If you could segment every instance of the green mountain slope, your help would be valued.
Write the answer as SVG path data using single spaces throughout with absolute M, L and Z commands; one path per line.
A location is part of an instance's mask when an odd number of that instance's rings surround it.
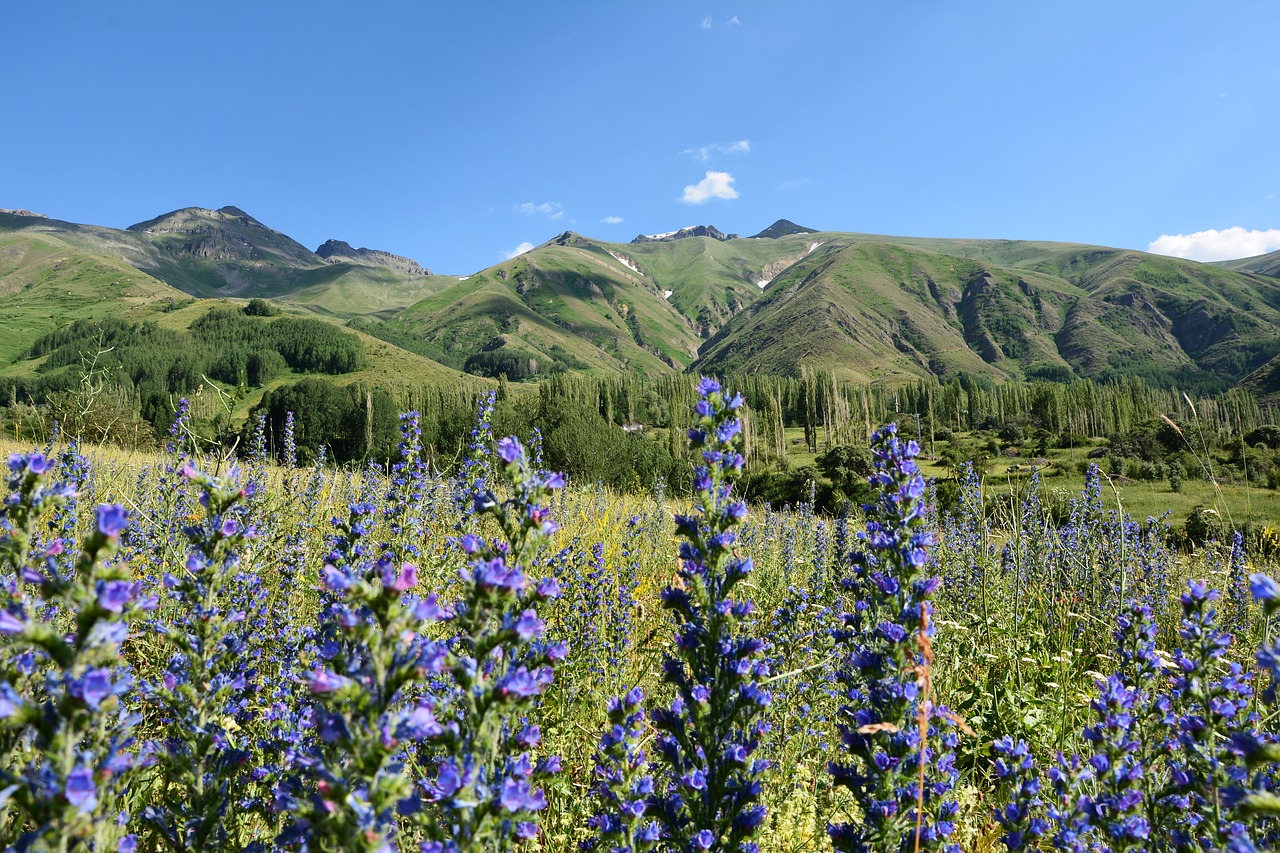
M 1126 251 L 1059 244 L 878 238 L 842 234 L 771 283 L 765 295 L 705 345 L 693 369 L 727 371 L 743 369 L 797 374 L 802 365 L 829 368 L 850 379 L 871 380 L 967 372 L 999 378 L 1140 376 L 1155 382 L 1188 385 L 1229 385 L 1280 352 L 1280 288 L 1275 281 L 1190 262 Z
M 1133 376 L 1205 391 L 1225 387 L 1261 369 L 1280 353 L 1280 288 L 1275 255 L 1213 265 L 1102 247 L 1052 242 L 922 238 L 816 231 L 782 219 L 750 239 L 686 236 L 641 243 L 603 242 L 567 231 L 527 253 L 468 277 L 434 276 L 410 259 L 329 240 L 318 254 L 235 207 L 186 208 L 119 230 L 0 212 L 0 308 L 8 325 L 30 325 L 0 344 L 0 359 L 11 359 L 41 333 L 75 319 L 117 312 L 131 319 L 165 315 L 190 294 L 205 298 L 258 296 L 353 327 L 382 347 L 420 359 L 399 369 L 431 371 L 423 357 L 482 376 L 535 377 L 565 370 L 600 374 L 759 371 L 793 375 L 810 366 L 866 382 L 967 374 L 1003 379 Z M 722 234 L 700 225 L 688 234 Z
M 670 304 L 656 285 L 608 253 L 601 245 L 568 232 L 533 251 L 478 273 L 397 314 L 387 326 L 422 342 L 427 351 L 451 364 L 473 360 L 472 369 L 521 377 L 565 369 L 613 372 L 666 373 L 683 369 L 694 357 L 700 340 L 684 317 Z
M 0 232 L 0 350 L 0 368 L 11 363 L 43 334 L 75 320 L 116 316 L 135 322 L 153 319 L 191 300 L 187 295 L 111 256 L 88 253 L 51 233 Z
M 121 230 L 65 222 L 48 218 L 0 214 L 0 234 L 37 234 L 56 239 L 68 250 L 117 260 L 189 294 L 201 297 L 266 297 L 302 308 L 342 318 L 394 313 L 457 281 L 454 277 L 416 274 L 395 268 L 393 262 L 369 263 L 369 258 L 388 254 L 367 252 L 360 263 L 344 259 L 331 263 L 285 235 L 270 228 L 234 206 L 219 209 L 183 208 Z
M 1218 262 L 1221 266 L 1238 271 L 1258 274 L 1273 277 L 1280 277 L 1280 250 L 1266 254 L 1237 260 Z
M 76 321 L 115 318 L 131 324 L 153 322 L 162 329 L 184 331 L 213 306 L 238 307 L 238 303 L 217 299 L 197 299 L 138 269 L 121 258 L 137 259 L 146 247 L 131 232 L 74 225 L 53 220 L 0 214 L 0 363 L 0 377 L 33 376 L 41 367 L 43 359 L 23 357 L 37 340 Z M 359 331 L 344 328 L 342 333 L 360 339 L 367 357 L 362 367 L 335 378 L 339 385 L 360 382 L 377 386 L 467 383 L 479 381 Z M 314 296 L 339 302 L 345 297 L 342 288 L 353 288 L 351 280 L 342 275 L 341 264 L 324 265 L 310 274 L 318 277 L 291 296 L 301 301 Z M 344 325 L 331 311 L 317 311 L 337 327 Z M 433 286 L 432 277 L 416 276 L 426 284 L 414 296 Z M 391 289 L 399 279 L 382 279 L 382 288 Z M 395 275 L 390 271 L 367 268 L 376 276 Z M 371 290 L 360 284 L 362 297 L 367 299 Z M 322 280 L 317 274 L 328 274 L 333 280 Z M 399 307 L 388 299 L 383 306 Z
M 784 269 L 802 258 L 822 238 L 802 233 L 779 239 L 739 239 L 721 241 L 706 237 L 692 237 L 670 242 L 655 242 L 636 244 L 594 243 L 618 263 L 633 269 L 661 292 L 671 291 L 669 303 L 689 320 L 702 338 L 713 336 L 729 319 L 759 298 L 762 284 L 768 282 Z

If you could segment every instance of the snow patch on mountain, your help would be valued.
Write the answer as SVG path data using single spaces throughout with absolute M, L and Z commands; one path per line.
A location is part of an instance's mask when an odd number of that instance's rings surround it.
M 637 274 L 643 275 L 643 274 L 634 261 L 616 253 L 607 250 L 609 255 Z

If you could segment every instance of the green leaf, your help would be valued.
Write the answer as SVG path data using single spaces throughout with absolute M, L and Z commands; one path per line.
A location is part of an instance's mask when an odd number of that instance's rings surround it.
M 1242 799 L 1239 805 L 1240 812 L 1251 815 L 1261 815 L 1280 816 L 1280 796 L 1270 792 L 1256 792 Z

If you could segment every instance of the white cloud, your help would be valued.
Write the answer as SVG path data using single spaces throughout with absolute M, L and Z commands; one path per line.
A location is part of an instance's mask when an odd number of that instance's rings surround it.
M 713 19 L 711 16 L 707 16 L 702 19 L 700 24 L 700 28 L 704 30 L 712 29 L 713 23 Z
M 778 191 L 788 191 L 797 189 L 810 183 L 810 179 L 806 177 L 798 179 L 785 180 L 778 184 L 775 189 Z
M 520 243 L 513 249 L 509 250 L 505 250 L 500 253 L 506 261 L 523 254 L 528 252 L 534 248 L 534 244 L 526 241 Z
M 740 26 L 741 22 L 738 16 L 734 15 L 729 19 L 727 23 L 734 26 Z
M 1163 234 L 1147 246 L 1149 252 L 1200 261 L 1216 261 L 1250 257 L 1268 253 L 1280 249 L 1280 229 L 1258 230 L 1247 230 L 1238 226 L 1220 230 L 1212 229 L 1186 234 Z
M 563 218 L 564 214 L 563 206 L 557 202 L 545 202 L 538 204 L 530 202 L 526 202 L 515 206 L 515 209 L 527 216 L 538 214 L 547 216 L 554 221 Z
M 689 156 L 697 162 L 707 162 L 714 156 L 718 154 L 748 154 L 751 149 L 750 140 L 743 139 L 727 144 L 713 143 L 683 150 L 681 153 Z
M 607 216 L 600 221 L 607 224 L 620 224 L 625 220 L 621 217 L 617 216 Z
M 695 185 L 686 186 L 680 201 L 691 204 L 701 204 L 712 198 L 729 199 L 736 199 L 739 195 L 732 185 L 735 180 L 731 174 L 727 172 L 707 171 L 704 179 Z

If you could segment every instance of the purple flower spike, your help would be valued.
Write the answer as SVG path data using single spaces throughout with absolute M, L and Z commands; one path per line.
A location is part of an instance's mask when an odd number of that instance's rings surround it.
M 309 677 L 311 693 L 321 694 L 339 691 L 351 684 L 350 679 L 335 674 L 321 667 L 317 667 Z
M 102 701 L 112 694 L 114 687 L 108 670 L 104 668 L 100 668 L 87 671 L 81 678 L 73 680 L 69 686 L 69 692 L 92 710 L 98 710 Z
M 557 579 L 553 577 L 549 577 L 538 580 L 536 588 L 537 597 L 543 600 L 548 600 L 560 597 L 562 592 L 561 587 Z
M 512 464 L 524 457 L 524 449 L 518 440 L 513 435 L 499 440 L 497 443 L 497 452 L 500 458 L 507 464 Z
M 114 540 L 126 529 L 129 523 L 127 512 L 121 504 L 104 504 L 97 507 L 96 513 L 97 517 L 97 529 L 106 538 Z
M 515 628 L 516 634 L 521 640 L 528 641 L 540 636 L 545 629 L 545 623 L 537 617 L 536 611 L 532 609 L 526 609 L 516 623 Z
M 1280 584 L 1270 576 L 1260 573 L 1254 573 L 1249 576 L 1250 589 L 1255 600 L 1259 603 L 1269 612 L 1280 606 Z
M 97 804 L 97 791 L 92 770 L 83 766 L 78 766 L 68 775 L 64 791 L 64 795 L 68 803 L 78 808 L 82 814 L 91 812 Z
M 0 610 L 0 634 L 7 635 L 17 635 L 24 631 L 26 626 L 25 623 L 8 610 Z
M 8 682 L 0 682 L 0 719 L 7 719 L 15 715 L 22 706 L 23 700 Z
M 414 564 L 406 562 L 402 564 L 399 573 L 397 574 L 387 582 L 387 577 L 384 575 L 384 584 L 387 588 L 397 592 L 404 592 L 417 585 L 417 569 Z
M 114 580 L 103 582 L 98 582 L 97 587 L 98 603 L 103 609 L 113 613 L 120 613 L 125 605 L 132 600 L 134 592 L 134 586 L 130 581 Z

